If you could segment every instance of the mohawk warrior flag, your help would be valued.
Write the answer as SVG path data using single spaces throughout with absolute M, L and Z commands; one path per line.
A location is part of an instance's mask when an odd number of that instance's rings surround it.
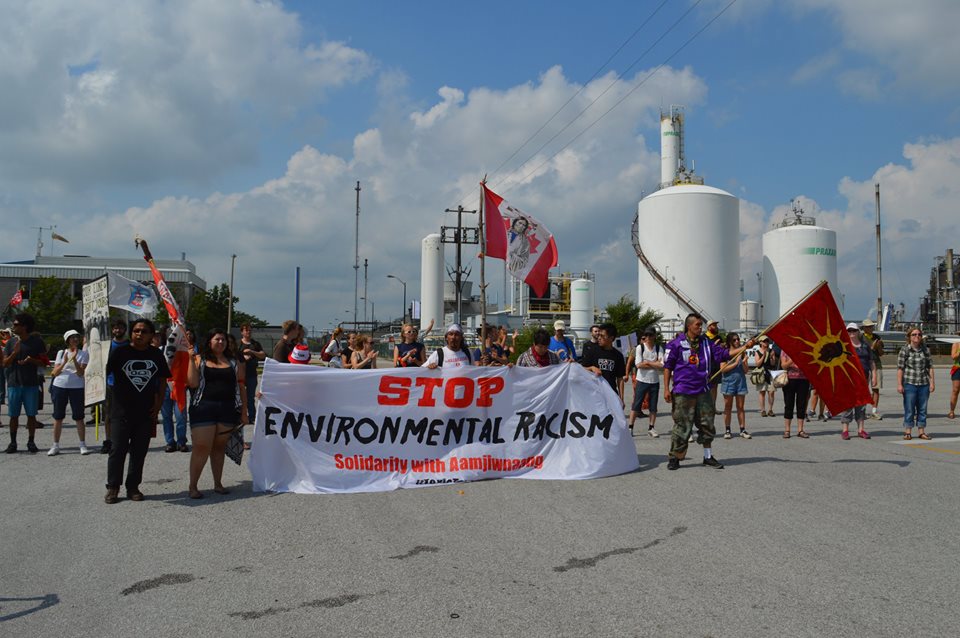
M 853 407 L 870 404 L 872 399 L 869 384 L 859 359 L 854 350 L 838 308 L 825 280 L 803 300 L 771 326 L 765 333 L 785 352 L 789 355 L 811 383 L 832 414 L 837 414 Z
M 484 198 L 485 256 L 507 260 L 507 268 L 512 276 L 529 284 L 538 296 L 544 296 L 548 290 L 549 269 L 558 265 L 558 252 L 553 236 L 545 226 L 533 217 L 510 205 L 501 197 L 482 184 Z
M 181 412 L 186 406 L 186 389 L 187 373 L 190 355 L 186 339 L 186 329 L 183 318 L 177 303 L 155 263 L 146 241 L 141 238 L 137 238 L 134 243 L 143 250 L 144 257 L 153 275 L 157 291 L 165 306 L 173 327 L 168 336 L 163 349 L 172 377 L 171 397 L 177 404 Z

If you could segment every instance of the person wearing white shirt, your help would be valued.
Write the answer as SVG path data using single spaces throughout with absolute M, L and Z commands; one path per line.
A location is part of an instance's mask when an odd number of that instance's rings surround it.
M 629 427 L 632 433 L 637 415 L 642 412 L 642 406 L 645 397 L 649 397 L 648 414 L 649 419 L 648 436 L 658 439 L 659 435 L 655 428 L 661 374 L 663 369 L 663 348 L 656 343 L 657 331 L 652 328 L 647 328 L 644 332 L 634 354 L 634 360 L 637 371 L 633 402 L 630 414 Z
M 474 365 L 470 353 L 463 345 L 463 333 L 459 324 L 454 323 L 449 326 L 445 334 L 446 345 L 434 351 L 427 359 L 423 366 L 429 369 L 444 368 L 456 368 Z
M 69 330 L 63 335 L 67 346 L 58 352 L 52 372 L 53 380 L 51 390 L 51 396 L 53 408 L 53 444 L 48 452 L 48 456 L 57 456 L 60 451 L 60 440 L 67 404 L 71 407 L 72 418 L 75 420 L 81 456 L 91 453 L 85 443 L 84 410 L 84 374 L 89 358 L 88 353 L 80 349 L 80 334 L 75 330 Z

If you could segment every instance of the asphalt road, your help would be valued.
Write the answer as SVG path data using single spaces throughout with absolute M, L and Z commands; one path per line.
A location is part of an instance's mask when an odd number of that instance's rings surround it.
M 811 439 L 782 439 L 782 419 L 759 417 L 754 393 L 748 397 L 748 425 L 754 439 L 717 440 L 713 450 L 728 467 L 718 472 L 688 459 L 677 473 L 665 470 L 669 438 L 635 437 L 641 470 L 624 476 L 581 482 L 501 480 L 374 494 L 317 496 L 253 494 L 247 469 L 229 463 L 224 476 L 231 495 L 214 496 L 208 473 L 201 484 L 208 497 L 197 502 L 187 498 L 187 454 L 162 452 L 162 438 L 155 439 L 145 466 L 145 502 L 104 505 L 105 456 L 79 456 L 73 427 L 64 430 L 62 455 L 50 459 L 45 452 L 52 438 L 50 425 L 37 433 L 41 454 L 0 455 L 2 562 L 0 569 L 0 636 L 491 636 L 951 636 L 957 633 L 956 594 L 960 587 L 956 541 L 960 512 L 956 489 L 960 458 L 960 422 L 945 419 L 950 382 L 943 367 L 931 404 L 930 443 L 902 444 L 891 371 L 881 405 L 885 420 L 867 422 L 874 439 L 841 441 L 838 422 L 810 424 Z

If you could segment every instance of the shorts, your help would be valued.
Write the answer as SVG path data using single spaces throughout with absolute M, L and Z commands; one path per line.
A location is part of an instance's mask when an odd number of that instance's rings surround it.
M 66 415 L 66 409 L 68 402 L 71 408 L 71 416 L 74 421 L 82 421 L 84 417 L 84 388 L 62 388 L 55 385 L 51 387 L 51 400 L 53 412 L 52 416 L 55 421 L 60 421 L 64 419 Z
M 863 405 L 843 411 L 840 416 L 841 424 L 849 424 L 854 421 L 861 423 L 865 421 L 866 413 L 866 406 Z
M 240 411 L 233 400 L 226 401 L 202 400 L 198 403 L 190 406 L 189 413 L 190 428 L 209 426 L 217 424 L 236 426 L 240 424 Z
M 777 389 L 770 383 L 763 383 L 765 384 L 754 385 L 758 392 L 773 392 Z
M 655 414 L 657 409 L 660 383 L 653 384 L 637 381 L 634 391 L 634 397 L 632 407 L 632 411 L 637 412 L 641 412 L 643 403 L 645 396 L 649 396 L 649 400 L 648 409 L 649 413 Z
M 748 388 L 746 378 L 744 375 L 731 375 L 724 378 L 721 385 L 721 392 L 724 396 L 739 395 L 746 395 L 748 392 Z
M 40 390 L 39 386 L 7 386 L 8 417 L 17 418 L 21 413 L 21 409 L 25 412 L 27 417 L 35 417 L 38 413 Z
M 951 373 L 951 380 L 954 382 L 960 382 L 960 367 L 959 367 Z

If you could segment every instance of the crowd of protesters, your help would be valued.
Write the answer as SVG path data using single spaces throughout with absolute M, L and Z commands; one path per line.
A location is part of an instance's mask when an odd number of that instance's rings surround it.
M 625 356 L 615 344 L 618 329 L 609 323 L 592 326 L 579 355 L 562 319 L 554 322 L 552 334 L 542 327 L 533 330 L 530 347 L 518 352 L 517 333 L 495 325 L 478 332 L 476 348 L 468 347 L 460 324 L 447 326 L 441 346 L 429 351 L 424 342 L 433 324 L 422 335 L 416 326 L 405 323 L 391 352 L 393 367 L 454 368 L 468 366 L 514 366 L 530 368 L 577 364 L 602 379 L 623 403 L 627 384 L 634 386 L 627 425 L 632 433 L 637 418 L 647 419 L 647 436 L 659 438 L 656 425 L 660 397 L 670 406 L 673 423 L 667 469 L 676 470 L 693 440 L 703 446 L 703 464 L 718 469 L 724 466 L 712 455 L 718 390 L 723 399 L 724 438 L 731 440 L 734 411 L 741 438 L 748 439 L 745 402 L 751 384 L 757 393 L 760 417 L 774 416 L 777 390 L 783 391 L 784 438 L 790 438 L 796 418 L 796 436 L 808 439 L 807 420 L 839 418 L 843 440 L 851 438 L 850 425 L 856 422 L 858 438 L 871 439 L 864 421 L 883 418 L 876 409 L 882 382 L 883 343 L 870 320 L 846 325 L 853 351 L 868 379 L 872 401 L 832 416 L 796 362 L 764 336 L 744 342 L 736 332 L 721 339 L 717 323 L 692 312 L 684 321 L 684 330 L 666 341 L 650 326 Z M 162 417 L 165 452 L 190 452 L 188 496 L 202 499 L 199 483 L 204 467 L 211 466 L 214 493 L 227 494 L 222 481 L 227 442 L 235 432 L 254 419 L 259 364 L 268 356 L 247 323 L 240 327 L 240 341 L 223 330 L 213 330 L 199 341 L 192 330 L 185 333 L 189 351 L 187 408 L 181 409 L 171 393 L 170 370 L 160 348 L 167 335 L 144 318 L 129 324 L 120 320 L 112 322 L 110 352 L 106 367 L 105 439 L 99 452 L 108 455 L 105 503 L 117 503 L 122 485 L 129 500 L 144 500 L 140 485 L 149 443 Z M 84 375 L 90 359 L 76 330 L 63 334 L 64 345 L 52 360 L 30 314 L 15 315 L 11 328 L 1 331 L 0 403 L 7 403 L 10 438 L 6 453 L 19 452 L 20 414 L 26 416 L 26 451 L 36 454 L 35 434 L 46 368 L 50 367 L 53 436 L 48 456 L 60 455 L 63 424 L 69 406 L 81 455 L 92 453 L 85 440 Z M 904 397 L 903 439 L 931 439 L 927 432 L 927 405 L 935 387 L 932 359 L 919 328 L 911 328 L 897 356 L 897 391 Z M 339 326 L 320 350 L 322 364 L 345 370 L 376 369 L 379 359 L 372 334 L 345 333 Z M 286 320 L 271 356 L 280 363 L 308 364 L 313 361 L 302 324 Z M 951 393 L 948 418 L 954 419 L 960 384 L 960 342 L 951 348 Z M 187 443 L 188 424 L 192 449 Z

